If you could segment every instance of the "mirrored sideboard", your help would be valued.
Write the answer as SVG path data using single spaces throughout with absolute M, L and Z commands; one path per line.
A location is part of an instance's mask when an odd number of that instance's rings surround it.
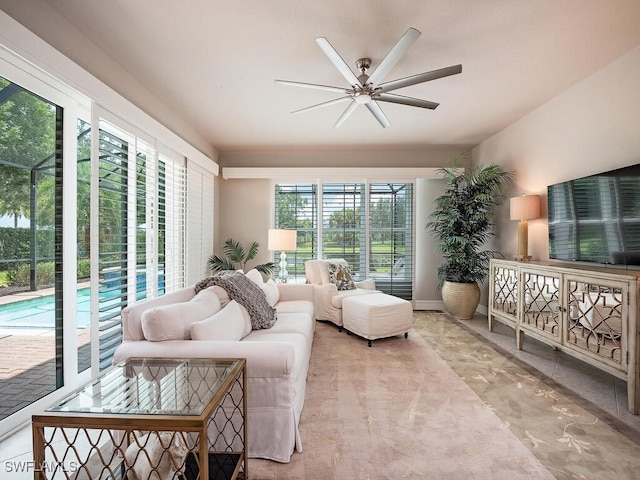
M 640 383 L 638 376 L 640 371 L 638 339 L 640 272 L 554 263 L 534 262 L 521 262 L 493 259 L 490 264 L 488 323 L 489 330 L 493 331 L 495 320 L 508 325 L 515 329 L 517 349 L 523 349 L 525 335 L 537 339 L 627 381 L 628 406 L 631 412 L 638 415 L 640 408 Z

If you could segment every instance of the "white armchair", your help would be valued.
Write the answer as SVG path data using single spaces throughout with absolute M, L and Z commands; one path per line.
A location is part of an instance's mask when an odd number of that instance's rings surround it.
M 337 284 L 332 281 L 330 271 L 330 264 L 339 265 L 348 267 L 348 263 L 343 259 L 323 259 L 321 260 L 310 260 L 305 262 L 305 271 L 307 283 L 314 285 L 314 298 L 316 318 L 318 320 L 330 321 L 338 326 L 342 329 L 343 322 L 342 317 L 342 302 L 344 298 L 356 295 L 366 295 L 374 293 L 379 293 L 375 288 L 375 280 L 369 279 L 353 283 L 355 288 L 349 289 L 339 290 Z

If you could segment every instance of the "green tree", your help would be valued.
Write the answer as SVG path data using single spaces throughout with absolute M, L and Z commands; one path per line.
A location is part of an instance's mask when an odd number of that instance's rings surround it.
M 0 76 L 0 90 L 16 88 L 16 92 L 0 105 L 0 172 L 0 215 L 8 215 L 14 218 L 14 226 L 17 227 L 19 218 L 30 216 L 30 198 L 31 170 L 54 153 L 55 141 L 55 106 L 28 92 L 19 88 Z
M 331 241 L 339 245 L 352 247 L 356 246 L 356 242 L 361 228 L 361 209 L 359 208 L 351 209 L 346 208 L 335 212 L 330 215 L 328 222 L 329 229 L 333 232 Z
M 288 229 L 297 227 L 301 216 L 307 208 L 308 200 L 298 193 L 282 193 L 282 190 L 278 194 L 278 211 L 277 215 L 278 221 L 278 227 Z

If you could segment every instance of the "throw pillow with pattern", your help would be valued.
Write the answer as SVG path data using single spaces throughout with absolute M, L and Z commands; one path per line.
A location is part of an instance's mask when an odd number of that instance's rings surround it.
M 333 263 L 329 263 L 328 267 L 329 271 L 330 278 L 332 283 L 336 285 L 338 290 L 352 290 L 356 289 L 356 287 L 348 266 Z

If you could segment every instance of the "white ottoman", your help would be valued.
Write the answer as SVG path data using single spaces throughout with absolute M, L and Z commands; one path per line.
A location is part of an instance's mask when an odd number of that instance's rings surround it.
M 347 331 L 368 339 L 368 346 L 371 347 L 373 340 L 403 334 L 408 338 L 408 332 L 412 325 L 413 317 L 412 305 L 409 301 L 382 293 L 343 298 L 342 310 L 343 318 L 343 326 Z

